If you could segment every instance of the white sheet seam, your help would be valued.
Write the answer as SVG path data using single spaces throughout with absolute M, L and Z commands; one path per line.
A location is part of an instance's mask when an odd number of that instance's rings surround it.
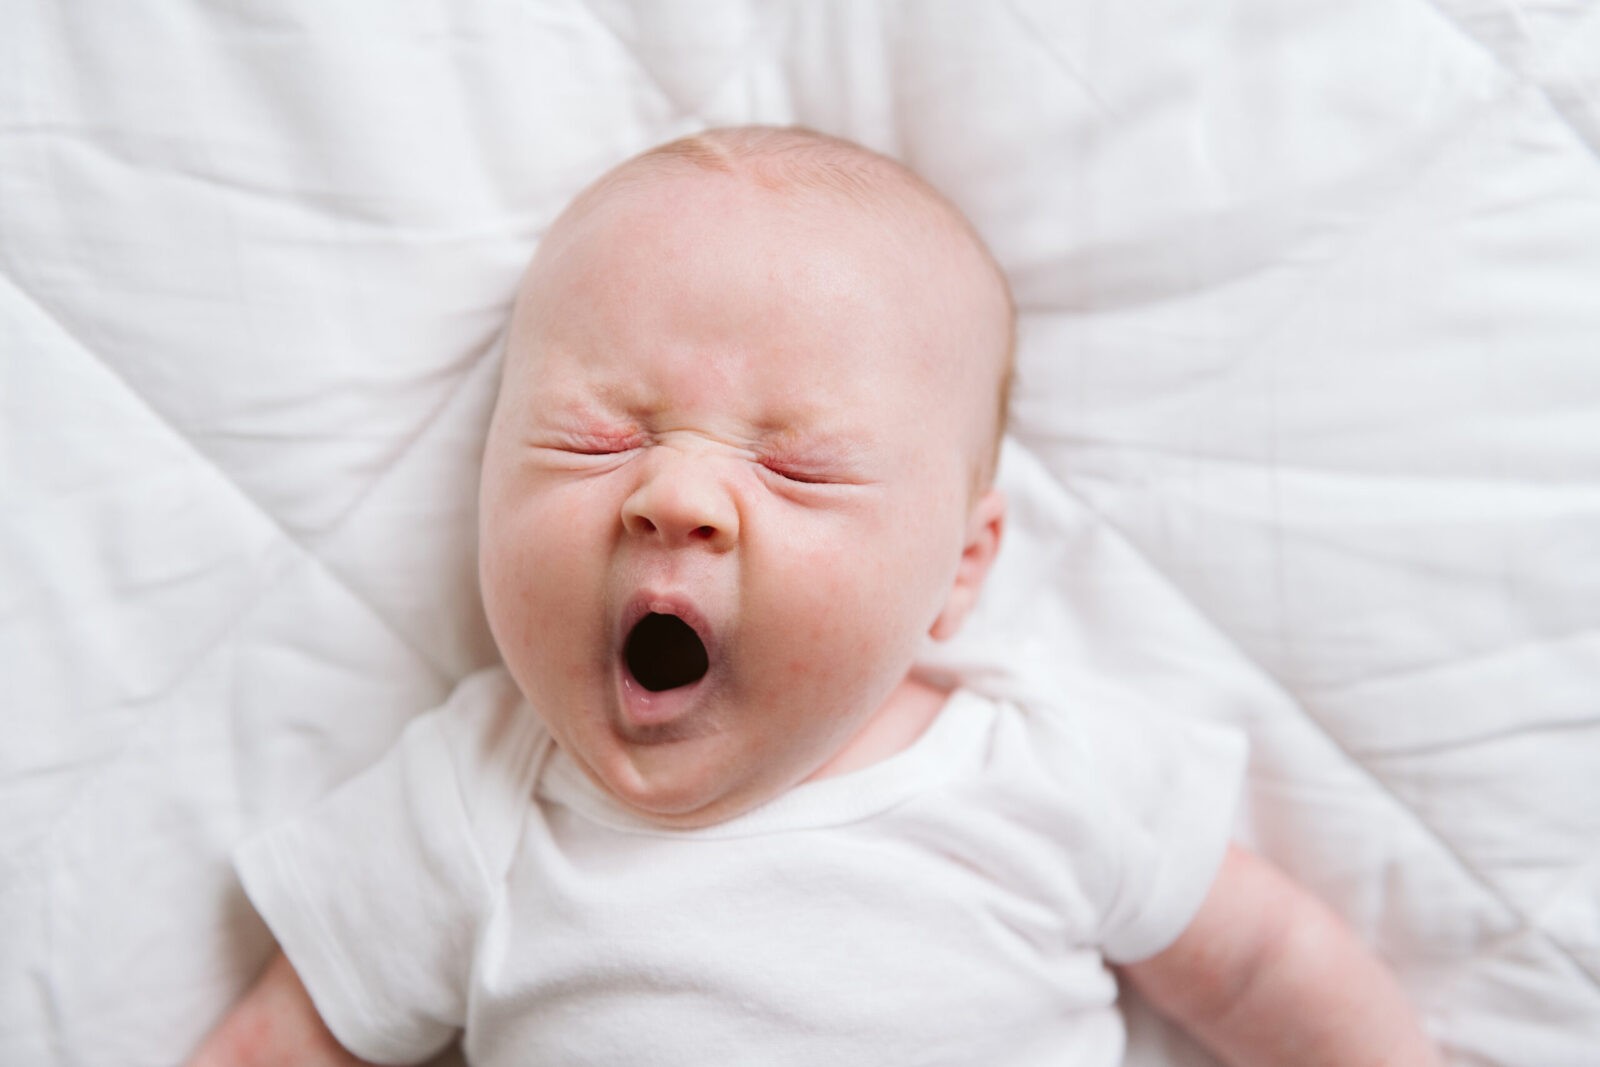
M 1420 0 L 1456 33 L 1492 59 L 1495 64 L 1518 83 L 1539 93 L 1549 108 L 1587 154 L 1600 165 L 1600 143 L 1591 138 L 1566 111 L 1561 102 L 1546 81 L 1524 70 L 1467 29 L 1458 17 L 1439 0 Z M 1600 18 L 1600 8 L 1591 8 L 1588 12 L 1571 16 L 1575 22 Z M 1541 54 L 1551 47 L 1538 41 L 1533 47 Z M 1515 4 L 1507 9 L 1516 13 Z
M 263 519 L 285 543 L 314 565 L 368 611 L 397 641 L 408 649 L 443 683 L 449 681 L 449 674 L 420 649 L 366 598 L 350 585 L 341 574 L 286 529 L 276 516 L 251 495 L 209 456 L 205 454 L 123 376 L 71 331 L 51 307 L 26 288 L 14 277 L 7 275 L 5 281 L 44 316 L 91 361 L 98 366 L 130 396 L 137 400 L 141 408 L 179 444 Z

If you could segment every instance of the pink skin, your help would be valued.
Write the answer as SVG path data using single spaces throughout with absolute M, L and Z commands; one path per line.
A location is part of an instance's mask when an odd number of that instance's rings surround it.
M 529 273 L 488 444 L 482 481 L 481 579 L 491 626 L 508 667 L 563 749 L 606 793 L 659 825 L 698 826 L 734 817 L 806 779 L 856 768 L 904 748 L 937 713 L 944 696 L 910 674 L 922 638 L 952 633 L 970 606 L 998 544 L 1004 507 L 997 493 L 974 491 L 974 469 L 992 439 L 996 377 L 1006 329 L 1004 297 L 964 238 L 913 209 L 889 219 L 825 194 L 770 190 L 739 176 L 686 169 L 609 195 L 552 231 Z M 648 610 L 680 615 L 706 642 L 711 669 L 695 684 L 652 694 L 628 672 L 621 653 L 630 628 Z

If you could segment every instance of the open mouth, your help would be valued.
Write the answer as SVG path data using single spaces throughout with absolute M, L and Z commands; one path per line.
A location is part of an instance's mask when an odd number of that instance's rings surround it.
M 624 646 L 623 657 L 629 673 L 646 691 L 659 692 L 691 685 L 703 678 L 709 669 L 709 657 L 704 643 L 692 627 L 674 614 L 648 613 L 631 629 Z

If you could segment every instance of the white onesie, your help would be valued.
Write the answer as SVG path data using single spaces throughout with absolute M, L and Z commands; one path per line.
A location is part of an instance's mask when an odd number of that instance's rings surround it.
M 382 1062 L 422 1062 L 464 1029 L 467 1058 L 477 1065 L 580 1064 L 650 1065 L 1119 1064 L 1124 1040 L 1106 961 L 1133 962 L 1164 949 L 1190 921 L 1211 884 L 1226 846 L 1246 750 L 1232 731 L 1125 711 L 1016 707 L 957 690 L 928 731 L 906 751 L 861 771 L 804 784 L 759 809 L 704 830 L 656 829 L 613 802 L 560 752 L 505 673 L 494 669 L 465 680 L 445 706 L 415 721 L 389 756 L 306 814 L 247 843 L 237 858 L 247 891 L 301 975 L 331 1030 L 357 1055 Z

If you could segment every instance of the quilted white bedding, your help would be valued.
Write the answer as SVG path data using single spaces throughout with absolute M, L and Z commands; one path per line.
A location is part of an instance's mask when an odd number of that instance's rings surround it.
M 177 1064 L 251 977 L 271 947 L 226 862 L 241 834 L 312 799 L 381 752 L 406 721 L 492 657 L 473 584 L 475 462 L 496 368 L 496 338 L 522 265 L 565 200 L 604 167 L 648 145 L 710 124 L 799 121 L 902 157 L 967 209 L 1012 277 L 1021 309 L 1020 385 L 1005 473 L 1017 517 L 999 574 L 973 630 L 944 654 L 982 676 L 1007 663 L 1047 675 L 1071 701 L 1130 691 L 1182 712 L 1243 722 L 1255 741 L 1243 834 L 1335 906 L 1392 961 L 1457 1065 L 1600 1064 L 1600 8 L 1577 0 L 875 1 L 421 0 L 410 4 L 265 0 L 132 6 L 9 0 L 0 7 L 0 766 L 0 1064 Z M 1135 1004 L 1131 1061 L 1151 1067 L 1210 1061 Z

